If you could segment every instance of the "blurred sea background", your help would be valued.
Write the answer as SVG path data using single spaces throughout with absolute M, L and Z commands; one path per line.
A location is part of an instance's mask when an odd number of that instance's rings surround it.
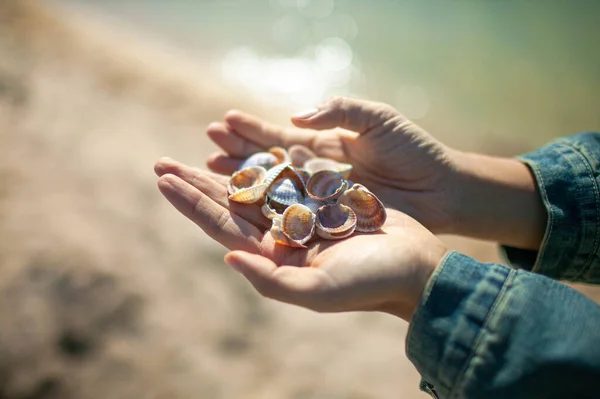
M 163 154 L 202 167 L 204 158 L 217 148 L 204 136 L 205 127 L 233 107 L 287 125 L 289 113 L 310 107 L 332 94 L 347 94 L 390 103 L 446 143 L 462 149 L 511 156 L 531 150 L 553 138 L 586 130 L 600 130 L 600 3 L 591 1 L 427 1 L 273 0 L 269 1 L 147 0 L 0 0 L 0 371 L 0 399 L 86 398 L 335 399 L 426 398 L 418 389 L 419 376 L 403 353 L 407 324 L 383 314 L 322 315 L 263 299 L 221 261 L 225 251 L 179 214 L 159 195 L 152 166 Z M 499 261 L 495 244 L 454 237 L 442 237 L 451 247 L 485 261 Z M 599 300 L 599 291 L 582 285 L 577 288 Z

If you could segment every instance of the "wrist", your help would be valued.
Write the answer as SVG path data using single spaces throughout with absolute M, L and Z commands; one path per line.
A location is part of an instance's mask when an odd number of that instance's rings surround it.
M 431 245 L 428 251 L 422 253 L 422 259 L 416 263 L 410 282 L 398 288 L 397 293 L 398 294 L 396 299 L 385 304 L 380 310 L 386 313 L 391 314 L 404 320 L 409 323 L 419 306 L 431 278 L 434 272 L 445 259 L 451 251 L 440 241 L 435 245 Z
M 490 240 L 525 249 L 538 249 L 545 231 L 546 221 L 546 214 L 536 182 L 530 168 L 518 159 L 494 157 L 480 154 L 462 152 L 450 150 L 453 168 L 452 176 L 448 180 L 452 224 L 448 229 L 450 233 Z

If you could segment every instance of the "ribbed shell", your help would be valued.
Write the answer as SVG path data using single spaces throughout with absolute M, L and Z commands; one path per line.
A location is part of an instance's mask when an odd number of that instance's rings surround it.
M 248 158 L 240 165 L 239 170 L 249 167 L 254 166 L 261 166 L 267 170 L 271 168 L 279 163 L 278 159 L 275 155 L 268 152 L 259 152 L 252 155 Z
M 312 211 L 316 214 L 319 208 L 324 205 L 327 204 L 325 203 L 327 202 L 314 199 L 309 196 L 304 197 L 304 205 L 308 207 Z
M 288 150 L 292 165 L 298 168 L 303 168 L 306 161 L 316 157 L 315 153 L 307 147 L 302 145 L 292 145 Z
M 345 191 L 337 200 L 337 204 L 345 205 L 353 209 L 356 214 L 357 220 L 356 230 L 360 232 L 374 232 L 379 230 L 384 224 L 387 218 L 387 214 L 384 206 L 378 198 L 365 187 L 359 184 L 354 184 L 351 188 Z
M 336 204 L 330 204 L 320 207 L 316 215 L 316 232 L 320 237 L 331 240 L 343 239 L 351 235 L 355 231 L 356 225 L 356 215 L 352 209 L 344 205 Z
M 267 190 L 267 195 L 270 201 L 282 205 L 287 206 L 304 202 L 304 196 L 301 188 L 299 188 L 295 182 L 290 178 L 285 177 L 276 180 Z
M 350 164 L 338 162 L 327 158 L 316 157 L 308 160 L 305 162 L 304 167 L 311 175 L 324 170 L 329 170 L 337 172 L 341 174 L 344 178 L 348 178 L 352 169 L 352 165 Z
M 267 173 L 264 167 L 258 166 L 252 166 L 238 171 L 233 174 L 228 184 L 229 199 L 236 202 L 245 203 L 255 203 L 263 198 L 267 188 L 267 186 L 264 182 Z
M 306 191 L 309 196 L 314 199 L 327 202 L 335 200 L 338 197 L 347 189 L 347 184 L 343 177 L 339 173 L 328 170 L 324 170 L 316 173 L 311 176 L 306 185 Z
M 280 244 L 295 247 L 306 248 L 305 244 L 313 237 L 315 228 L 315 214 L 305 206 L 301 204 L 294 204 L 286 209 L 282 216 L 277 218 L 273 219 L 273 224 L 271 229 L 271 233 L 276 242 Z

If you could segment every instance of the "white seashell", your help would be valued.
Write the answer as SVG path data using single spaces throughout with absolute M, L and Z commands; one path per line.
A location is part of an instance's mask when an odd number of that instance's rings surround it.
M 353 209 L 356 214 L 357 220 L 356 225 L 356 230 L 360 232 L 374 232 L 380 230 L 386 221 L 387 215 L 385 207 L 378 198 L 365 187 L 359 184 L 354 184 L 351 188 L 345 191 L 337 200 L 337 204 L 345 205 Z
M 249 167 L 254 166 L 259 166 L 263 167 L 267 170 L 280 163 L 278 159 L 275 155 L 268 152 L 259 152 L 254 154 L 249 157 L 240 165 L 239 170 Z
M 341 174 L 343 178 L 348 178 L 353 168 L 351 164 L 343 163 L 339 162 L 326 158 L 317 157 L 308 160 L 305 162 L 304 167 L 311 175 L 317 172 L 325 170 L 329 170 L 337 172 Z
M 272 219 L 271 220 L 281 217 L 282 213 L 278 213 L 271 205 L 269 201 L 265 201 L 261 208 L 261 211 L 263 215 L 264 216 L 268 219 Z
M 316 230 L 318 235 L 323 238 L 331 240 L 343 239 L 352 235 L 356 227 L 356 215 L 352 209 L 344 205 L 334 204 L 330 204 L 320 207 L 316 215 Z

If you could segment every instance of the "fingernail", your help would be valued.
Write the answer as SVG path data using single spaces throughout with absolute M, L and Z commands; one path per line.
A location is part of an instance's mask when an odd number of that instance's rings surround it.
M 310 108 L 312 109 L 305 110 L 297 113 L 292 116 L 296 119 L 307 119 L 313 116 L 319 112 L 319 109 L 317 108 Z

